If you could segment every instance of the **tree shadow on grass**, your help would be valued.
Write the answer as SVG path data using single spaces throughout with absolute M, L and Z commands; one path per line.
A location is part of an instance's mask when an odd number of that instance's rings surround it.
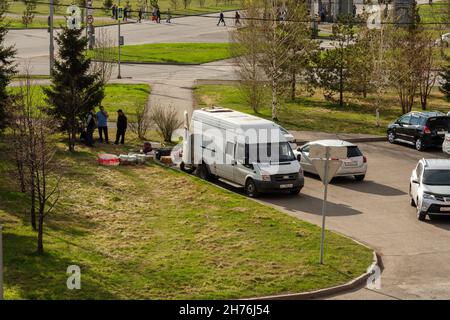
M 36 246 L 36 237 L 25 235 L 14 234 L 6 231 L 3 236 L 4 250 L 4 278 L 6 289 L 6 295 L 10 291 L 13 296 L 17 295 L 21 298 L 30 299 L 114 299 L 118 297 L 105 287 L 106 279 L 78 261 L 67 258 L 64 254 L 58 255 L 54 252 L 50 251 L 42 255 L 35 254 Z M 67 289 L 67 278 L 70 276 L 66 272 L 69 265 L 78 265 L 81 269 L 81 290 L 71 290 Z

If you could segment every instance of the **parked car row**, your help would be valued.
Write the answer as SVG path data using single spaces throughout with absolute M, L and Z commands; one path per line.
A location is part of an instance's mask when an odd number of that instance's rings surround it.
M 300 147 L 296 147 L 293 137 L 288 131 L 271 121 L 259 118 L 254 116 L 224 108 L 209 108 L 193 111 L 191 123 L 186 123 L 186 134 L 183 140 L 182 159 L 180 168 L 188 172 L 196 171 L 197 175 L 203 179 L 210 180 L 219 179 L 231 185 L 244 188 L 247 195 L 255 198 L 259 193 L 279 191 L 286 191 L 297 195 L 304 186 L 303 170 L 310 173 L 317 174 L 309 156 L 309 147 L 314 143 L 332 147 L 347 147 L 347 157 L 343 161 L 342 166 L 337 172 L 335 176 L 354 176 L 356 180 L 360 181 L 364 179 L 367 169 L 367 160 L 356 145 L 340 140 L 323 140 L 311 142 Z M 257 137 L 254 143 L 249 142 L 249 138 L 255 138 L 255 133 Z

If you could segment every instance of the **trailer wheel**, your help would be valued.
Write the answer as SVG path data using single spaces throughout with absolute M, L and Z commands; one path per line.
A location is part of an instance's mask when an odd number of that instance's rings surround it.
M 197 176 L 202 179 L 204 180 L 208 180 L 209 178 L 209 173 L 207 168 L 205 164 L 203 163 L 201 164 L 199 164 L 196 170 Z
M 185 163 L 183 162 L 181 162 L 180 165 L 180 170 L 189 174 L 193 173 L 195 171 L 195 167 L 186 167 Z

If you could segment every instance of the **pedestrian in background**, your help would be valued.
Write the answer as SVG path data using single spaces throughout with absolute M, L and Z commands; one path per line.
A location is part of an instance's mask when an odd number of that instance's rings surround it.
M 157 23 L 161 23 L 161 13 L 159 8 L 158 7 L 156 13 L 157 19 Z
M 239 26 L 241 25 L 240 20 L 240 15 L 238 11 L 236 11 L 235 16 L 235 26 L 239 25 Z
M 138 22 L 141 23 L 143 14 L 143 12 L 142 8 L 140 8 L 138 14 Z
M 127 21 L 128 15 L 128 9 L 129 11 L 128 6 L 125 6 L 124 11 L 124 21 Z
M 111 9 L 112 13 L 112 17 L 113 19 L 117 19 L 117 9 L 115 4 L 113 5 L 112 5 Z
M 105 139 L 105 143 L 109 144 L 108 133 L 108 129 L 107 125 L 108 117 L 108 113 L 105 111 L 103 106 L 100 106 L 100 110 L 96 113 L 97 118 L 99 137 L 99 139 L 102 144 L 103 140 L 103 134 Z
M 217 24 L 218 27 L 221 22 L 222 22 L 224 26 L 226 26 L 225 19 L 224 21 L 224 16 L 223 12 L 220 12 L 219 20 Z
M 170 8 L 168 8 L 167 13 L 166 19 L 166 23 L 171 23 L 171 17 L 172 19 Z
M 93 134 L 97 125 L 96 123 L 95 116 L 95 110 L 93 107 L 88 113 L 86 119 L 86 139 L 85 141 L 87 146 L 91 146 L 92 147 L 94 145 Z
M 117 129 L 115 145 L 119 144 L 119 142 L 122 144 L 124 144 L 125 140 L 125 135 L 127 127 L 127 118 L 121 109 L 120 109 L 116 112 L 118 112 L 117 125 Z

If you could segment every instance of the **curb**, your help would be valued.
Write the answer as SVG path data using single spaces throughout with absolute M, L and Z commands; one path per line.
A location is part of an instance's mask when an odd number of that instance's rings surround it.
M 304 300 L 327 297 L 338 293 L 349 292 L 354 290 L 363 288 L 366 283 L 368 278 L 373 274 L 373 270 L 377 267 L 382 271 L 384 269 L 381 257 L 377 252 L 365 244 L 348 236 L 335 231 L 332 231 L 355 242 L 356 243 L 372 250 L 372 254 L 373 256 L 371 265 L 368 268 L 366 272 L 359 276 L 342 285 L 306 292 L 283 294 L 267 296 L 256 297 L 237 299 L 240 300 L 247 300 L 251 301 L 258 300 Z M 185 173 L 176 167 L 172 167 L 165 164 L 156 159 L 156 157 L 152 160 L 158 165 L 177 172 Z M 221 189 L 227 191 L 231 191 L 223 187 L 208 181 L 202 180 L 203 181 Z M 259 202 L 251 198 L 248 198 L 251 200 Z
M 259 297 L 249 298 L 240 300 L 306 300 L 316 298 L 321 298 L 344 292 L 349 292 L 353 290 L 363 288 L 367 280 L 372 274 L 375 267 L 379 267 L 382 265 L 380 256 L 373 250 L 373 259 L 372 263 L 365 273 L 354 279 L 342 285 L 317 290 L 308 292 L 285 294 L 276 295 Z M 357 241 L 353 239 L 352 240 L 360 244 L 362 244 Z

